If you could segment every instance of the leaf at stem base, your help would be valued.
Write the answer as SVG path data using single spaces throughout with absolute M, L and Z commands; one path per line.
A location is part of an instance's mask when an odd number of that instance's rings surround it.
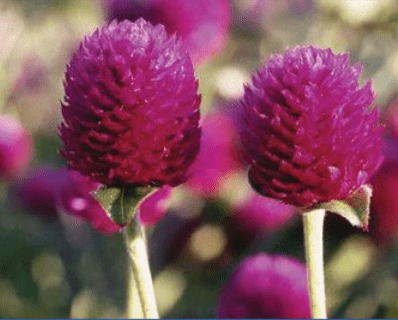
M 323 209 L 330 212 L 335 213 L 343 217 L 350 222 L 353 226 L 362 228 L 366 232 L 368 229 L 369 218 L 370 212 L 370 201 L 372 194 L 372 188 L 368 185 L 363 185 L 348 198 L 343 200 L 333 200 L 326 203 L 321 203 L 316 206 L 316 208 Z
M 101 204 L 113 221 L 121 225 L 125 225 L 135 218 L 136 211 L 141 201 L 147 197 L 148 195 L 157 190 L 157 188 L 151 187 L 119 188 L 108 187 L 103 187 L 97 191 L 94 195 Z

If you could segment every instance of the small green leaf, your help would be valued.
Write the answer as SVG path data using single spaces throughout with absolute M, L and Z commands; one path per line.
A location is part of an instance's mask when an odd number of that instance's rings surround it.
M 331 212 L 335 213 L 343 217 L 349 221 L 352 225 L 356 227 L 360 227 L 367 232 L 370 212 L 370 200 L 372 195 L 372 191 L 371 187 L 367 185 L 363 185 L 354 193 L 348 198 L 344 200 L 333 200 L 326 203 L 322 203 L 316 206 L 316 208 L 324 209 Z
M 107 211 L 108 215 L 117 223 L 123 225 L 128 224 L 129 221 L 135 217 L 136 209 L 141 201 L 145 198 L 152 192 L 153 192 L 158 188 L 148 187 L 124 188 L 115 188 L 103 187 L 94 194 L 97 199 L 101 204 L 103 208 Z
M 123 191 L 123 190 L 119 188 L 114 188 L 104 187 L 93 194 L 101 204 L 104 209 L 111 218 L 117 223 L 122 225 L 126 223 L 123 216 L 121 211 L 118 211 L 119 207 L 117 204 Z
M 100 203 L 101 203 L 103 207 L 106 211 L 110 212 L 112 206 L 119 196 L 122 190 L 119 188 L 113 188 L 103 187 L 93 194 Z

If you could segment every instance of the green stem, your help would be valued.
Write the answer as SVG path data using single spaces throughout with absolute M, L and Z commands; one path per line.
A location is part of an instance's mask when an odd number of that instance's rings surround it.
M 133 220 L 125 235 L 128 249 L 130 270 L 130 282 L 128 290 L 128 296 L 127 318 L 139 318 L 142 316 L 137 311 L 135 307 L 137 304 L 134 303 L 135 295 L 137 291 L 142 311 L 143 318 L 150 319 L 158 319 L 159 317 L 157 309 L 157 305 L 154 292 L 153 285 L 149 264 L 146 243 L 145 231 L 141 225 L 135 220 Z
M 325 209 L 316 209 L 303 213 L 304 231 L 305 253 L 308 272 L 308 283 L 310 296 L 312 317 L 319 319 L 327 319 L 324 269 L 323 254 L 323 225 L 325 214 Z

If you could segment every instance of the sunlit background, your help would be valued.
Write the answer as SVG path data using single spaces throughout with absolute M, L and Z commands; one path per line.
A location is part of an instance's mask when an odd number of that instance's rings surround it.
M 303 239 L 301 221 L 296 209 L 276 207 L 272 204 L 252 204 L 249 200 L 255 196 L 245 180 L 245 169 L 239 158 L 235 124 L 237 120 L 236 109 L 243 94 L 243 86 L 270 55 L 283 52 L 284 48 L 304 44 L 331 47 L 335 53 L 349 50 L 353 64 L 360 60 L 364 66 L 363 79 L 373 78 L 373 87 L 377 93 L 376 102 L 383 111 L 382 117 L 388 128 L 388 139 L 396 139 L 398 103 L 398 0 L 230 0 L 230 23 L 222 36 L 219 49 L 195 65 L 202 98 L 201 108 L 204 131 L 203 153 L 195 166 L 192 180 L 174 189 L 165 217 L 149 230 L 149 247 L 155 290 L 161 317 L 178 318 L 214 318 L 218 292 L 235 266 L 247 256 L 259 252 L 291 255 L 303 261 Z M 12 191 L 22 178 L 1 183 L 0 231 L 0 318 L 116 318 L 124 316 L 126 301 L 126 258 L 121 235 L 104 236 L 76 218 L 66 214 L 19 206 L 21 201 Z M 0 0 L 0 113 L 10 115 L 20 121 L 33 136 L 34 154 L 27 172 L 37 167 L 65 168 L 65 163 L 58 153 L 61 143 L 56 131 L 61 120 L 60 102 L 63 98 L 63 78 L 66 64 L 82 39 L 108 20 L 110 0 Z M 328 215 L 325 226 L 326 238 L 325 250 L 328 303 L 330 316 L 353 318 L 398 317 L 398 205 L 396 210 L 384 218 L 382 211 L 377 218 L 370 217 L 370 233 L 355 229 L 339 217 Z M 216 165 L 205 157 L 214 154 L 223 165 Z M 385 226 L 380 237 L 380 228 L 371 223 Z M 216 177 L 211 181 L 206 180 L 207 176 Z

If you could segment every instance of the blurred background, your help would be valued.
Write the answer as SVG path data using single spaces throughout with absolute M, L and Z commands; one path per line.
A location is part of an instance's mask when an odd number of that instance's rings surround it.
M 185 20 L 179 25 L 152 15 L 151 7 L 144 1 L 132 0 L 0 0 L 0 114 L 10 115 L 24 126 L 32 139 L 33 151 L 21 172 L 0 182 L 0 318 L 123 318 L 126 302 L 126 260 L 122 236 L 118 234 L 104 235 L 57 207 L 45 174 L 38 176 L 31 172 L 65 168 L 65 163 L 58 153 L 61 143 L 56 131 L 62 118 L 60 104 L 63 99 L 63 80 L 66 64 L 84 36 L 92 33 L 96 28 L 113 19 L 136 18 L 142 16 L 151 21 L 165 23 L 168 31 L 177 33 L 191 52 L 200 86 L 203 137 L 201 153 L 191 169 L 191 177 L 185 184 L 174 189 L 158 223 L 148 228 L 151 266 L 161 317 L 177 318 L 214 318 L 218 292 L 238 263 L 246 257 L 259 252 L 288 255 L 304 261 L 302 223 L 296 208 L 283 205 L 256 195 L 246 183 L 245 165 L 240 158 L 236 132 L 236 109 L 243 94 L 243 86 L 271 54 L 280 53 L 287 47 L 306 44 L 332 48 L 335 53 L 350 51 L 352 63 L 361 61 L 364 67 L 362 80 L 371 78 L 386 129 L 386 163 L 373 180 L 374 194 L 369 233 L 354 228 L 340 217 L 328 214 L 325 224 L 325 253 L 329 316 L 351 318 L 398 318 L 398 22 L 398 0 L 226 0 L 204 5 L 208 1 L 192 1 L 200 6 L 190 13 L 190 5 L 183 9 Z

